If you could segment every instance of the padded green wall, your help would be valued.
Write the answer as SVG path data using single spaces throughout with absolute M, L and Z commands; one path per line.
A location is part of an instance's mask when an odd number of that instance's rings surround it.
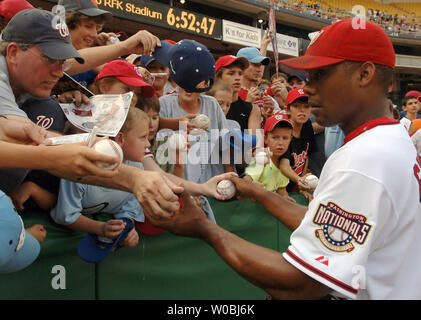
M 79 242 L 83 237 L 82 233 L 73 232 L 53 223 L 46 213 L 23 213 L 22 217 L 26 226 L 36 223 L 43 223 L 47 230 L 47 237 L 42 246 L 40 255 L 34 263 L 22 271 L 10 274 L 0 274 L 0 299 L 135 299 L 168 300 L 263 299 L 267 294 L 238 275 L 204 241 L 176 236 L 166 232 L 156 235 L 140 235 L 139 245 L 134 248 L 123 248 L 111 254 L 98 265 L 84 262 L 77 254 L 76 250 Z M 246 200 L 237 200 L 221 202 L 214 199 L 209 199 L 218 224 L 224 228 L 253 243 L 282 252 L 288 245 L 291 231 L 279 222 L 260 205 Z M 66 271 L 66 289 L 53 290 L 51 283 L 54 276 L 52 269 L 54 265 L 62 265 Z M 300 195 L 292 195 L 300 203 L 305 203 L 304 198 Z M 108 219 L 107 215 L 102 215 L 99 219 Z

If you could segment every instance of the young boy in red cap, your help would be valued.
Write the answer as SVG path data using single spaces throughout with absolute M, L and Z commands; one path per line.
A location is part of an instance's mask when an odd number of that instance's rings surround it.
M 286 153 L 289 147 L 292 137 L 293 126 L 290 120 L 284 115 L 279 113 L 268 118 L 265 123 L 264 130 L 264 145 L 270 152 L 270 156 L 267 162 L 259 158 L 259 155 L 246 167 L 244 179 L 248 181 L 256 181 L 262 183 L 268 191 L 276 192 L 294 203 L 296 201 L 289 196 L 286 188 L 290 181 L 288 177 L 284 175 L 280 168 L 282 156 Z
M 304 178 L 311 173 L 308 171 L 309 155 L 318 150 L 314 138 L 314 133 L 312 125 L 309 119 L 311 114 L 311 109 L 308 103 L 308 95 L 304 93 L 302 87 L 289 91 L 286 102 L 286 112 L 293 126 L 292 139 L 288 151 L 281 160 L 281 171 L 290 178 L 292 182 L 287 188 L 289 192 L 295 191 L 296 192 L 300 190 L 309 200 L 312 196 L 307 192 L 309 189 L 304 182 Z

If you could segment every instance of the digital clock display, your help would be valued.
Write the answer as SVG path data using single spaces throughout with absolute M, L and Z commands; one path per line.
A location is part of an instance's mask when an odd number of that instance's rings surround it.
M 214 18 L 213 18 L 174 8 L 170 7 L 168 10 L 166 16 L 166 21 L 168 26 L 190 32 L 209 36 L 214 37 L 215 35 L 215 28 L 218 21 Z

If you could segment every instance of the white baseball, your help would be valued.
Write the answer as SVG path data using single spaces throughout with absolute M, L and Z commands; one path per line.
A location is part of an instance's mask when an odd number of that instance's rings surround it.
M 229 180 L 221 180 L 217 185 L 217 192 L 226 198 L 227 200 L 232 198 L 236 193 L 236 188 L 234 184 L 234 183 Z
M 116 163 L 106 163 L 98 161 L 95 162 L 96 165 L 102 168 L 111 169 L 113 169 L 117 167 L 122 163 L 123 157 L 123 153 L 121 147 L 115 142 L 109 139 L 105 139 L 99 141 L 92 146 L 93 149 L 97 152 L 116 157 L 119 161 Z
M 206 130 L 208 129 L 210 125 L 210 121 L 208 116 L 204 114 L 200 114 L 193 119 L 193 123 L 196 127 L 200 129 Z
M 304 180 L 307 185 L 312 189 L 314 189 L 316 188 L 318 184 L 318 180 L 317 176 L 313 175 L 309 175 L 304 179 L 306 180 Z
M 260 165 L 264 165 L 263 166 L 269 162 L 269 160 L 267 156 L 266 152 L 262 151 L 260 152 L 258 152 L 255 157 L 256 161 L 256 164 Z
M 176 134 L 171 135 L 169 139 L 168 138 L 169 147 L 174 150 L 184 150 L 187 146 L 187 141 L 184 135 L 178 133 L 174 133 Z

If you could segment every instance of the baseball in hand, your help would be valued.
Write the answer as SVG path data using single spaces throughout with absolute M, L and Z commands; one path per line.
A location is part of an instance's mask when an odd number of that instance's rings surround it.
M 223 196 L 224 196 L 226 200 L 231 199 L 236 193 L 236 188 L 234 184 L 234 183 L 229 180 L 221 180 L 217 185 L 217 192 Z
M 169 139 L 168 138 L 169 147 L 174 150 L 185 150 L 187 146 L 187 141 L 184 135 L 178 133 L 174 133 L 176 134 L 171 135 Z
M 267 156 L 266 152 L 262 151 L 260 152 L 258 152 L 255 157 L 256 160 L 256 164 L 265 166 L 269 161 L 268 157 Z
M 210 121 L 208 116 L 204 114 L 200 114 L 194 118 L 192 122 L 196 127 L 200 129 L 206 130 L 208 129 L 210 125 Z
M 304 181 L 310 188 L 314 190 L 317 186 L 318 184 L 318 180 L 317 176 L 313 175 L 308 175 L 305 179 Z
M 97 152 L 116 157 L 119 161 L 116 163 L 106 163 L 98 161 L 94 163 L 99 167 L 109 169 L 113 169 L 117 167 L 122 163 L 123 157 L 123 153 L 121 147 L 115 142 L 109 139 L 103 139 L 105 140 L 101 140 L 94 144 L 92 148 Z

